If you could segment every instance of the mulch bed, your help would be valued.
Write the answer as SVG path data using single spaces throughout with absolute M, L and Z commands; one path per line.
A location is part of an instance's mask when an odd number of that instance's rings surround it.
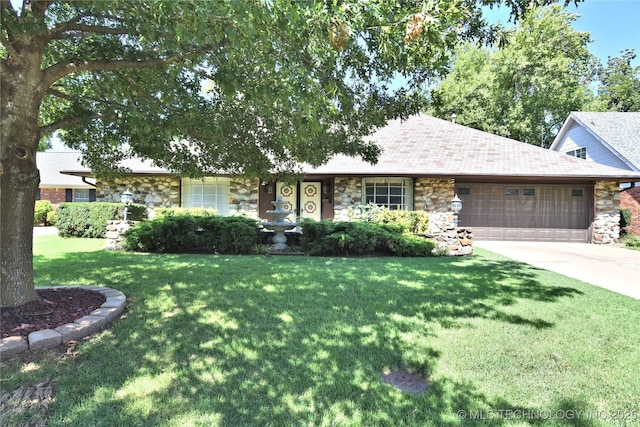
M 1 308 L 0 313 L 0 339 L 12 336 L 21 336 L 25 338 L 32 332 L 45 329 L 53 329 L 68 323 L 72 323 L 77 319 L 87 315 L 99 308 L 107 300 L 101 293 L 80 288 L 55 288 L 35 290 L 41 299 L 13 308 Z

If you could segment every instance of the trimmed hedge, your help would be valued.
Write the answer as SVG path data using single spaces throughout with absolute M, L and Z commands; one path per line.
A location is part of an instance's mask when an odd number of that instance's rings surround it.
M 342 222 L 316 221 L 305 219 L 302 223 L 302 234 L 300 240 L 302 249 L 311 255 L 322 256 L 343 255 L 362 255 L 380 253 L 406 257 L 419 257 L 432 256 L 435 243 L 422 237 L 405 233 L 403 225 L 391 224 L 380 224 L 365 222 Z
M 142 222 L 133 227 L 124 234 L 123 248 L 130 251 L 145 252 L 176 253 L 208 253 L 231 254 L 247 254 L 254 253 L 261 240 L 262 232 L 257 221 L 248 217 L 234 216 L 225 217 L 219 216 L 170 215 L 149 221 Z
M 172 207 L 154 208 L 153 214 L 153 218 L 157 219 L 168 216 L 178 216 L 182 215 L 195 216 L 213 216 L 217 215 L 217 211 L 215 209 L 207 208 L 194 208 Z
M 56 211 L 55 219 L 59 236 L 67 237 L 105 238 L 107 222 L 110 220 L 122 219 L 124 214 L 124 205 L 120 203 L 76 202 L 60 203 Z M 146 215 L 146 206 L 139 204 L 133 204 L 128 207 L 128 219 L 134 221 L 139 221 L 144 219 Z
M 47 222 L 48 213 L 53 211 L 52 203 L 48 200 L 36 200 L 34 208 L 34 225 L 45 224 L 46 226 Z

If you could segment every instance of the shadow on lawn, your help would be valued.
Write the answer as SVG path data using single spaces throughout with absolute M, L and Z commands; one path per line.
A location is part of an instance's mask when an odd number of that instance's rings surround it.
M 438 328 L 462 328 L 471 318 L 484 318 L 535 328 L 552 328 L 550 321 L 512 314 L 506 309 L 520 300 L 551 302 L 580 293 L 577 289 L 544 285 L 537 281 L 535 270 L 525 264 L 477 259 L 360 259 L 231 257 L 152 255 L 103 252 L 70 254 L 61 259 L 37 258 L 34 263 L 38 284 L 97 284 L 122 290 L 130 299 L 130 311 L 90 345 L 82 346 L 73 376 L 62 376 L 57 383 L 63 397 L 56 400 L 56 412 L 66 424 L 101 423 L 106 425 L 175 424 L 180 423 L 246 425 L 330 424 L 379 425 L 470 425 L 487 423 L 455 416 L 458 410 L 475 411 L 511 407 L 507 401 L 492 402 L 473 385 L 446 378 L 434 378 L 427 393 L 416 396 L 400 393 L 379 381 L 383 370 L 407 370 L 430 378 L 440 354 L 431 344 Z M 99 390 L 74 380 L 75 376 L 94 378 Z M 490 425 L 509 424 L 509 420 L 490 419 Z

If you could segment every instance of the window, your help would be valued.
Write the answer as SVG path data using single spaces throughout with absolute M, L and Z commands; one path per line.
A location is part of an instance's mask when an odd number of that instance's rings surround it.
M 89 202 L 90 200 L 90 193 L 89 189 L 73 189 L 73 202 Z
M 572 189 L 571 192 L 571 196 L 574 197 L 583 197 L 584 195 L 584 190 L 582 189 Z
M 509 196 L 519 196 L 520 190 L 518 187 L 507 187 L 506 190 L 506 195 Z
M 71 189 L 65 189 L 65 202 L 96 202 L 96 190 L 92 188 Z
M 523 196 L 535 196 L 535 188 L 523 188 Z
M 392 177 L 386 178 L 379 177 L 377 178 L 363 178 L 363 185 L 364 192 L 363 203 L 366 204 L 372 203 L 380 206 L 384 206 L 391 210 L 413 210 L 413 183 L 411 178 L 396 178 Z
M 457 190 L 457 194 L 460 195 L 470 195 L 471 193 L 471 188 L 469 187 L 459 187 Z
M 188 208 L 210 208 L 214 209 L 221 215 L 225 215 L 229 213 L 229 207 L 230 179 L 222 177 L 210 177 L 202 179 L 190 179 L 186 178 L 182 180 L 182 206 Z
M 577 149 L 568 151 L 566 153 L 567 155 L 575 157 L 582 159 L 586 159 L 587 148 L 586 147 L 582 147 Z

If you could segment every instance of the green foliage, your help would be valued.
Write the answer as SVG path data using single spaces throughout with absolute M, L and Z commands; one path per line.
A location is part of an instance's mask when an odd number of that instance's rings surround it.
M 626 49 L 621 52 L 621 57 L 609 58 L 607 66 L 600 68 L 599 73 L 600 84 L 598 88 L 598 97 L 585 107 L 585 111 L 606 111 L 629 112 L 636 112 L 640 111 L 640 66 L 634 67 L 630 64 L 636 57 L 636 52 L 632 49 Z
M 106 203 L 86 202 L 82 203 L 74 202 L 66 202 L 60 204 L 56 211 L 56 225 L 60 236 L 67 237 L 76 237 L 101 238 L 105 237 L 107 222 L 111 220 L 123 219 L 124 205 L 119 203 Z M 134 221 L 139 221 L 145 218 L 146 213 L 146 209 L 145 205 L 133 204 L 128 207 L 128 219 Z
M 52 211 L 52 203 L 48 200 L 39 200 L 35 202 L 34 219 L 34 225 L 45 224 L 47 223 L 48 213 Z
M 46 221 L 48 225 L 55 226 L 56 224 L 55 212 L 56 211 L 52 210 L 48 212 L 46 217 Z
M 248 217 L 234 216 L 225 217 L 219 216 L 213 216 L 169 215 L 149 221 L 142 222 L 133 227 L 125 233 L 123 246 L 126 250 L 142 252 L 179 253 L 209 253 L 232 254 L 252 254 L 261 239 L 262 232 L 257 221 Z
M 381 224 L 394 224 L 400 226 L 405 233 L 411 233 L 422 234 L 427 232 L 428 228 L 429 215 L 425 212 L 417 211 L 391 210 L 385 207 L 371 203 L 367 205 L 353 207 L 349 207 L 347 211 L 347 216 L 350 221 L 357 221 Z
M 620 228 L 628 227 L 631 223 L 631 210 L 629 209 L 623 209 L 621 210 L 620 211 Z
M 172 207 L 166 207 L 162 208 L 158 208 L 154 209 L 153 214 L 154 219 L 156 219 L 168 216 L 184 215 L 193 216 L 212 216 L 217 215 L 217 211 L 215 209 L 207 208 L 194 208 Z
M 597 68 L 597 59 L 588 51 L 589 33 L 572 30 L 572 23 L 578 17 L 555 5 L 547 8 L 534 9 L 525 15 L 517 28 L 507 35 L 507 44 L 498 50 L 483 49 L 472 43 L 464 45 L 457 49 L 452 72 L 432 92 L 434 115 L 448 121 L 454 112 L 457 116 L 456 121 L 461 124 L 536 145 L 549 146 L 570 111 L 580 111 L 592 97 L 588 84 L 594 79 Z
M 317 222 L 306 218 L 302 223 L 302 234 L 300 240 L 303 250 L 314 256 L 339 255 L 362 255 L 380 253 L 402 256 L 431 256 L 436 243 L 418 236 L 404 233 L 403 226 L 395 224 L 381 224 L 366 222 L 335 222 L 323 221 Z
M 640 250 L 640 236 L 631 234 L 625 234 L 627 235 L 623 236 L 622 241 L 627 248 Z

